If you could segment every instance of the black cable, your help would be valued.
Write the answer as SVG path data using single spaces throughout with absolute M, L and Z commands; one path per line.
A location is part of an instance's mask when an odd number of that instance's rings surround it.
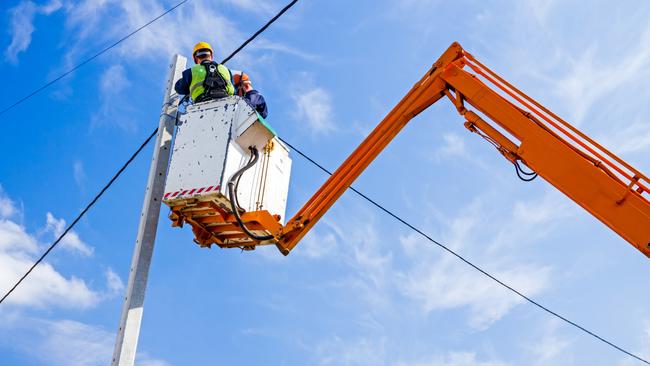
M 183 0 L 174 6 L 158 16 L 107 47 L 103 49 L 89 58 L 83 61 L 54 79 L 41 86 L 12 104 L 0 111 L 0 116 L 40 92 L 78 69 L 121 43 L 143 29 L 166 15 L 185 3 L 190 0 Z
M 527 172 L 523 170 L 523 169 L 519 163 L 520 161 L 518 160 L 514 162 L 518 167 L 521 173 L 527 176 L 532 176 L 537 174 L 537 173 L 531 170 L 531 172 Z
M 59 243 L 63 238 L 77 223 L 108 189 L 117 179 L 136 157 L 152 139 L 156 135 L 158 128 L 156 128 L 152 133 L 141 145 L 136 151 L 101 190 L 94 198 L 79 214 L 65 230 L 50 246 L 41 256 L 29 269 L 16 283 L 0 300 L 0 305 L 34 269 Z
M 240 205 L 238 201 L 238 190 L 241 178 L 243 174 L 242 170 L 242 174 L 238 174 L 238 176 L 234 186 L 234 195 L 230 195 L 231 201 L 233 197 L 236 206 L 240 211 L 244 211 L 244 210 Z M 249 160 L 246 165 L 252 164 L 251 165 L 251 166 L 255 164 L 257 162 L 253 162 L 254 159 L 257 159 L 256 155 L 251 152 L 251 156 L 250 154 Z M 249 168 L 242 168 L 243 170 L 247 170 Z M 250 146 L 249 149 L 251 148 Z
M 18 281 L 0 300 L 0 305 L 17 287 L 33 270 L 51 251 L 95 203 L 120 175 L 133 160 L 150 141 L 157 132 L 157 127 L 152 134 L 144 141 L 140 147 L 100 192 L 55 241 L 46 251 Z M 298 0 L 294 0 L 269 22 L 259 31 L 255 33 L 254 37 L 249 38 L 244 44 L 247 44 L 258 35 L 291 6 Z M 132 33 L 128 36 L 115 43 L 112 47 L 153 22 L 189 0 L 184 0 L 169 10 Z M 31 94 L 35 94 L 65 76 L 64 75 L 47 84 L 40 89 Z M 29 98 L 31 95 L 24 98 L 0 113 L 0 115 L 16 105 Z M 241 46 L 231 54 L 224 62 L 236 55 L 244 47 Z M 90 59 L 85 61 L 76 67 L 77 68 L 88 62 L 99 55 L 99 53 Z M 186 99 L 184 97 L 181 102 Z
M 260 34 L 266 30 L 266 29 L 295 4 L 299 0 L 293 0 L 281 10 L 263 26 L 227 57 L 220 63 L 224 64 L 227 62 L 238 53 L 246 46 L 252 41 Z
M 509 285 L 500 280 L 493 275 L 473 263 L 448 247 L 432 238 L 419 229 L 398 216 L 356 189 L 350 186 L 351 190 L 381 210 L 401 223 L 430 241 L 487 277 L 491 279 L 540 309 L 588 334 L 619 351 L 644 363 L 650 365 L 650 362 L 620 347 L 578 324 L 553 311 L 525 295 Z M 284 140 L 278 137 L 281 141 L 307 160 L 329 175 L 333 174 L 325 168 Z
M 243 231 L 247 235 L 252 239 L 261 241 L 274 239 L 273 235 L 258 236 L 247 228 L 240 216 L 238 207 L 239 207 L 235 185 L 239 183 L 239 179 L 244 172 L 256 164 L 260 154 L 254 146 L 250 146 L 249 149 L 252 155 L 247 164 L 232 175 L 227 184 L 231 207 L 236 220 Z
M 535 172 L 528 172 L 524 171 L 522 167 L 520 166 L 518 161 L 512 162 L 515 167 L 518 178 L 523 181 L 528 182 L 532 181 L 538 177 L 538 174 Z

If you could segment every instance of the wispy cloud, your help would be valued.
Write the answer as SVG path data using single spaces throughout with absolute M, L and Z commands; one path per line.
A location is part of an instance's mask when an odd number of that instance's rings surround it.
M 338 336 L 334 336 L 324 340 L 315 347 L 315 351 L 316 363 L 320 365 L 341 365 L 345 366 L 358 365 L 382 365 L 386 363 L 386 345 L 387 339 L 383 338 L 378 339 L 376 338 L 364 337 L 351 340 L 345 339 Z
M 616 153 L 619 154 L 646 152 L 650 147 L 650 121 L 638 119 L 622 129 L 604 135 L 598 139 L 602 145 L 615 149 Z
M 557 79 L 555 83 L 556 94 L 565 99 L 574 107 L 573 122 L 580 125 L 595 103 L 603 99 L 606 95 L 638 78 L 642 75 L 647 75 L 650 62 L 650 27 L 638 39 L 638 43 L 615 64 L 602 64 L 594 47 L 587 48 L 575 57 L 569 55 L 565 58 L 571 62 L 568 72 L 564 76 Z
M 97 112 L 92 118 L 91 127 L 95 128 L 100 126 L 111 125 L 115 125 L 125 131 L 132 133 L 137 130 L 137 126 L 133 119 L 129 117 L 130 112 L 134 110 L 128 106 L 128 101 L 127 90 L 131 85 L 124 66 L 120 64 L 111 65 L 101 76 L 99 88 L 101 104 Z
M 427 312 L 460 308 L 467 308 L 469 312 L 468 324 L 472 327 L 480 330 L 485 329 L 504 316 L 515 306 L 523 302 L 523 300 L 491 280 L 446 257 L 436 261 L 426 260 L 418 264 L 412 269 L 401 274 L 402 281 L 400 287 L 403 294 L 421 304 L 423 310 Z M 513 266 L 492 268 L 488 269 L 498 278 L 524 293 L 533 296 L 538 294 L 547 287 L 549 280 L 549 268 L 532 265 Z M 420 237 L 404 237 L 403 242 L 421 241 Z
M 85 256 L 91 256 L 93 253 L 93 248 L 81 240 L 77 232 L 70 230 L 63 238 L 60 243 L 60 246 L 65 249 L 70 251 L 79 253 Z M 46 215 L 46 230 L 52 233 L 54 237 L 58 237 L 64 232 L 66 225 L 65 219 L 58 219 L 54 217 L 52 213 L 48 212 Z
M 641 345 L 635 349 L 636 354 L 645 359 L 650 359 L 650 321 L 646 319 L 646 320 L 642 322 L 644 330 L 643 335 L 639 340 Z M 618 366 L 632 366 L 640 364 L 638 361 L 626 356 L 617 363 Z
M 62 275 L 49 263 L 41 263 L 31 274 L 29 279 L 25 281 L 6 299 L 7 304 L 36 307 L 47 307 L 54 305 L 69 308 L 87 308 L 93 306 L 97 303 L 99 295 L 88 287 L 84 281 L 75 277 L 66 278 Z M 34 238 L 25 231 L 24 227 L 8 220 L 0 220 L 0 288 L 9 289 L 26 271 L 33 263 L 38 247 Z
M 95 366 L 106 365 L 111 359 L 115 338 L 115 334 L 100 327 L 76 321 L 65 319 L 50 320 L 31 317 L 19 316 L 21 317 L 6 317 L 0 320 L 0 342 L 15 349 L 19 350 L 31 358 L 50 364 L 65 366 Z M 145 353 L 138 353 L 136 357 L 137 365 L 158 366 L 168 366 L 167 362 L 152 357 Z
M 85 281 L 74 276 L 67 278 L 49 262 L 42 262 L 31 274 L 6 300 L 0 313 L 0 345 L 22 352 L 29 358 L 50 364 L 73 366 L 104 365 L 111 356 L 115 334 L 99 327 L 68 319 L 48 319 L 28 316 L 27 309 L 46 310 L 51 316 L 53 308 L 80 309 L 88 309 L 96 306 L 99 302 L 122 293 L 124 285 L 119 276 L 110 268 L 105 269 L 106 290 L 96 291 L 90 288 Z M 15 282 L 34 262 L 35 257 L 41 253 L 42 248 L 35 235 L 29 233 L 24 227 L 4 216 L 0 218 L 0 288 L 4 291 L 10 288 Z M 89 254 L 93 251 L 74 233 L 71 240 L 61 244 L 77 252 Z M 46 226 L 48 231 L 56 234 L 60 233 L 65 223 L 48 213 Z M 164 366 L 169 364 L 143 353 L 138 355 L 138 364 L 154 366 Z M 9 210 L 13 216 L 19 213 L 13 202 L 4 192 L 0 191 L 0 202 L 5 202 L 13 208 Z
M 468 324 L 473 328 L 481 330 L 486 329 L 511 311 L 514 307 L 523 302 L 521 298 L 479 273 L 469 268 L 450 255 L 421 250 L 426 243 L 422 237 L 415 233 L 399 238 L 404 252 L 413 264 L 408 269 L 398 272 L 398 287 L 402 294 L 419 305 L 425 314 L 434 311 L 457 309 L 466 309 L 468 314 Z M 510 233 L 507 229 L 529 221 L 522 229 L 547 225 L 560 218 L 551 215 L 530 213 L 524 209 L 514 209 L 511 217 L 499 219 L 492 217 L 484 198 L 479 197 L 456 216 L 445 221 L 446 228 L 440 240 L 448 247 L 462 254 L 466 251 L 463 249 L 472 246 L 470 259 L 477 258 L 482 259 L 476 263 L 501 280 L 529 296 L 539 295 L 549 287 L 551 270 L 549 267 L 532 263 L 522 263 L 512 251 L 511 243 L 516 242 L 521 232 L 516 230 Z M 527 238 L 531 242 L 544 236 L 544 231 L 534 238 Z M 485 238 L 492 238 L 491 245 L 485 245 Z M 515 207 L 523 205 L 523 203 L 515 203 Z M 503 226 L 503 230 L 493 230 Z M 526 214 L 523 218 L 518 212 Z M 510 221 L 517 221 L 510 226 Z
M 321 233 L 320 229 L 314 229 L 312 233 L 308 234 L 302 241 L 300 245 L 302 249 L 295 254 L 303 257 L 303 255 L 309 258 L 316 259 L 329 255 L 333 251 L 334 251 L 337 245 L 337 240 L 335 234 L 331 232 L 327 232 Z
M 82 161 L 75 161 L 73 165 L 73 175 L 75 182 L 80 189 L 84 189 L 86 180 L 87 179 Z
M 101 292 L 91 289 L 84 280 L 73 276 L 67 278 L 63 275 L 51 264 L 43 261 L 20 286 L 6 300 L 7 304 L 22 308 L 23 307 L 50 308 L 50 307 L 77 308 L 83 309 L 95 306 L 105 295 Z M 29 233 L 25 227 L 12 220 L 10 216 L 0 217 L 0 288 L 9 289 L 27 270 L 34 262 L 36 256 L 40 255 L 42 248 L 38 242 L 37 236 Z M 63 247 L 87 256 L 92 254 L 92 248 L 85 243 L 76 233 L 70 232 L 68 238 L 61 243 Z M 46 231 L 56 235 L 62 233 L 65 222 L 56 218 L 49 212 L 46 218 Z M 9 202 L 10 209 L 4 209 L 14 215 L 19 215 L 18 209 L 10 202 L 14 202 L 5 194 L 0 191 L 0 202 Z
M 544 327 L 542 336 L 536 339 L 534 347 L 527 343 L 524 347 L 531 353 L 530 359 L 533 360 L 532 365 L 574 365 L 574 360 L 571 354 L 570 347 L 573 342 L 569 339 L 558 335 L 558 328 L 562 325 L 558 320 L 551 320 Z
M 10 198 L 4 191 L 3 187 L 0 184 L 0 219 L 10 218 L 17 213 L 17 209 L 14 202 Z
M 439 147 L 435 150 L 434 155 L 438 160 L 446 158 L 463 157 L 467 155 L 465 147 L 464 139 L 456 134 L 452 133 L 445 133 L 443 136 L 444 141 L 444 145 Z
M 10 25 L 11 43 L 5 50 L 5 59 L 14 64 L 18 63 L 18 55 L 27 50 L 31 43 L 32 35 L 35 30 L 34 21 L 36 14 L 43 14 L 48 15 L 62 7 L 61 0 L 53 0 L 44 5 L 40 6 L 31 1 L 23 0 L 16 6 L 9 10 L 10 18 Z
M 549 14 L 553 9 L 558 2 L 558 0 L 529 0 L 521 2 L 520 6 L 524 6 L 530 8 L 534 17 L 539 23 L 544 24 Z
M 223 0 L 223 2 L 239 8 L 245 11 L 262 15 L 268 15 L 273 14 L 276 10 L 276 6 L 269 2 L 264 1 L 250 0 Z
M 107 297 L 111 297 L 122 293 L 124 289 L 124 284 L 122 280 L 117 273 L 116 273 L 110 268 L 106 268 L 105 274 L 107 285 L 107 294 L 106 292 Z
M 296 104 L 296 118 L 301 122 L 306 122 L 310 132 L 314 135 L 321 134 L 326 134 L 334 130 L 335 126 L 332 120 L 332 111 L 330 94 L 324 89 L 320 87 L 310 88 L 311 89 L 296 90 L 292 93 L 292 97 Z
M 137 36 L 117 47 L 117 51 L 122 60 L 167 60 L 174 54 L 180 51 L 190 54 L 192 45 L 199 40 L 209 41 L 214 47 L 217 58 L 236 45 L 243 37 L 233 22 L 204 0 L 197 0 L 188 3 L 169 14 L 162 20 L 140 31 Z M 77 4 L 66 7 L 66 27 L 72 39 L 67 58 L 71 64 L 86 52 L 86 45 L 90 43 L 96 44 L 99 36 L 105 42 L 119 38 L 131 29 L 135 29 L 150 21 L 154 14 L 162 14 L 167 8 L 162 2 L 155 0 L 132 1 L 128 0 L 105 1 L 99 0 L 85 0 Z

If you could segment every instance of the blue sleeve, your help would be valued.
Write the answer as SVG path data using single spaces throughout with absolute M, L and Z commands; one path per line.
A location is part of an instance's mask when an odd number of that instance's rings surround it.
M 256 90 L 252 90 L 247 92 L 244 98 L 262 117 L 266 119 L 268 114 L 268 109 L 264 97 Z
M 268 115 L 268 112 L 267 105 L 264 98 L 261 94 L 257 94 L 257 95 L 259 99 L 258 103 L 256 105 L 256 109 L 261 116 L 266 119 Z
M 175 90 L 178 94 L 183 95 L 188 95 L 190 92 L 189 87 L 191 83 L 191 69 L 185 69 L 182 74 L 182 78 L 177 81 L 175 85 Z

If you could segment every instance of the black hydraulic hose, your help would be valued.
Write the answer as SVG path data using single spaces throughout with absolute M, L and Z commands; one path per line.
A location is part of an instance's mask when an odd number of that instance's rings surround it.
M 517 175 L 522 181 L 528 182 L 532 181 L 537 178 L 538 174 L 535 172 L 527 172 L 522 169 L 519 165 L 518 161 L 517 161 L 513 163 L 515 167 Z
M 235 183 L 234 188 L 234 193 L 235 193 L 233 198 L 236 206 L 239 210 L 244 211 L 244 210 L 241 206 L 238 201 L 237 195 L 240 181 L 243 174 L 240 174 Z M 256 163 L 252 161 L 255 159 L 255 154 L 251 154 L 251 155 L 247 164 L 254 164 Z
M 247 164 L 231 176 L 228 182 L 228 192 L 232 210 L 239 225 L 247 236 L 255 240 L 261 241 L 274 239 L 274 235 L 269 235 L 259 236 L 250 231 L 245 225 L 242 220 L 239 213 L 238 207 L 236 187 L 240 177 L 243 173 L 254 165 L 255 165 L 259 157 L 259 153 L 255 147 L 251 146 L 249 148 L 252 154 L 252 157 Z

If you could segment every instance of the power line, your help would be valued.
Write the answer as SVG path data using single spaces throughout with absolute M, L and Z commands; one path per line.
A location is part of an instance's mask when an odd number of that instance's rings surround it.
M 147 138 L 130 158 L 118 171 L 113 177 L 77 217 L 65 230 L 50 246 L 43 254 L 18 281 L 0 300 L 0 305 L 33 270 L 54 248 L 96 202 L 122 173 L 135 158 L 157 133 L 157 129 Z M 238 53 L 249 43 L 266 29 L 286 11 L 298 1 L 294 0 L 284 8 L 275 16 L 239 47 L 225 60 L 221 63 L 224 63 L 233 57 Z M 173 8 L 167 11 L 167 13 L 181 5 L 188 0 L 185 0 L 177 5 Z M 147 24 L 151 24 L 154 20 Z M 156 19 L 162 17 L 162 15 L 157 18 Z
M 158 128 L 156 128 L 151 134 L 132 155 L 127 161 L 93 199 L 79 214 L 64 231 L 49 247 L 33 265 L 29 269 L 0 300 L 0 305 L 35 268 L 38 264 L 42 262 L 47 255 L 56 247 L 63 238 L 77 223 L 110 187 L 151 140 L 156 135 Z
M 260 34 L 263 32 L 273 23 L 288 10 L 294 5 L 296 4 L 298 0 L 293 0 L 282 9 L 262 27 L 241 45 L 231 54 L 222 61 L 222 65 L 229 61 L 232 57 L 238 53 Z
M 540 309 L 557 318 L 569 324 L 621 352 L 646 364 L 650 364 L 650 362 L 600 336 L 580 325 L 570 320 L 545 306 L 525 295 L 480 267 L 445 245 L 435 240 L 425 233 L 375 201 L 351 186 L 351 190 L 370 203 L 382 211 L 425 238 L 432 243 L 438 246 L 479 272 L 522 298 Z M 332 176 L 331 172 L 321 165 L 283 139 L 278 137 L 279 139 L 293 150 L 327 174 Z
M 650 362 L 619 346 L 609 341 L 578 324 L 551 310 L 547 307 L 530 298 L 473 263 L 443 244 L 435 240 L 422 231 L 359 191 L 353 187 L 348 187 L 354 192 L 379 209 L 441 248 L 476 270 L 537 307 L 621 352 L 646 364 L 650 364 Z M 41 256 L 4 296 L 0 300 L 0 305 L 44 259 L 60 242 L 65 236 L 80 220 L 118 178 L 157 133 L 157 127 L 103 188 Z M 150 21 L 89 58 L 85 60 L 71 69 L 0 111 L 0 116 L 68 75 L 124 41 L 185 3 L 190 0 L 184 0 Z M 221 62 L 224 64 L 237 54 L 295 4 L 299 0 L 293 0 L 226 58 Z M 327 174 L 332 175 L 331 172 L 283 139 L 280 140 L 288 146 Z
M 190 0 L 183 0 L 171 8 L 125 36 L 100 51 L 89 58 L 83 61 L 54 79 L 46 83 L 25 96 L 17 100 L 17 101 L 0 111 L 0 116 L 1 116 L 18 105 L 47 88 L 78 69 L 116 46 L 137 33 L 182 5 Z

